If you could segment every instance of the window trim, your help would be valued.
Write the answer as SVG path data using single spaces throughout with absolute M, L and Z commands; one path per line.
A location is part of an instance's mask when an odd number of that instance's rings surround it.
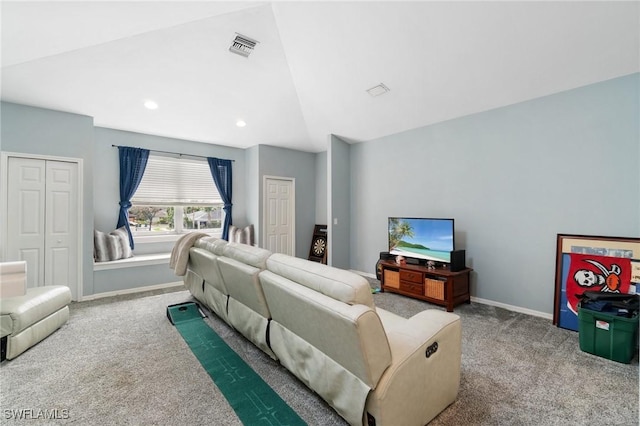
M 203 232 L 207 234 L 212 237 L 221 238 L 222 236 L 222 231 L 221 227 L 216 229 L 209 232 L 205 232 L 205 230 L 190 230 L 190 232 L 184 232 L 180 234 L 176 233 L 169 233 L 158 235 L 149 235 L 141 236 L 133 235 L 134 241 L 137 244 L 146 244 L 168 242 L 174 242 L 178 240 L 181 236 L 188 234 L 192 232 Z

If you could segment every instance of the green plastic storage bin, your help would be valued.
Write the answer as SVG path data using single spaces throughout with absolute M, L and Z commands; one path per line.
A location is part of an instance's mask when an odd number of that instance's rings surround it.
M 630 363 L 635 354 L 639 323 L 637 314 L 631 318 L 627 318 L 607 313 L 591 310 L 580 307 L 578 308 L 579 326 L 579 341 L 581 350 L 605 358 L 622 363 Z

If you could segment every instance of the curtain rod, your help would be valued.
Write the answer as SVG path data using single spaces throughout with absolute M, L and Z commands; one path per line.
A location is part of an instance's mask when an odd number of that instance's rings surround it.
M 167 151 L 157 150 L 153 150 L 149 149 L 150 152 L 162 153 L 183 156 L 195 157 L 200 158 L 207 158 L 209 157 L 199 155 L 187 154 L 180 153 Z M 112 147 L 121 147 L 118 145 L 112 144 Z M 236 162 L 233 159 L 229 161 Z M 127 146 L 122 146 L 122 147 L 126 147 Z

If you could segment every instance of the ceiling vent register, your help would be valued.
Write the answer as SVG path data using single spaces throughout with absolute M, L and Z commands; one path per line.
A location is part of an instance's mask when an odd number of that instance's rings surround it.
M 230 52 L 238 54 L 245 57 L 248 57 L 255 47 L 258 41 L 252 39 L 236 32 L 236 36 L 232 44 L 229 49 Z
M 386 93 L 390 91 L 390 90 L 387 86 L 382 83 L 380 83 L 380 84 L 366 90 L 369 94 L 373 97 L 379 96 Z

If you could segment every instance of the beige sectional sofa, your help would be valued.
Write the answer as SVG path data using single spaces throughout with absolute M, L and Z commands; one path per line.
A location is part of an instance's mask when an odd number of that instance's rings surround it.
M 425 310 L 408 319 L 376 307 L 368 281 L 355 273 L 246 245 L 210 238 L 201 238 L 189 251 L 189 260 L 184 282 L 194 297 L 270 356 L 275 359 L 319 395 L 352 425 L 425 425 L 456 399 L 460 381 L 461 343 L 461 325 L 458 315 L 434 309 Z

